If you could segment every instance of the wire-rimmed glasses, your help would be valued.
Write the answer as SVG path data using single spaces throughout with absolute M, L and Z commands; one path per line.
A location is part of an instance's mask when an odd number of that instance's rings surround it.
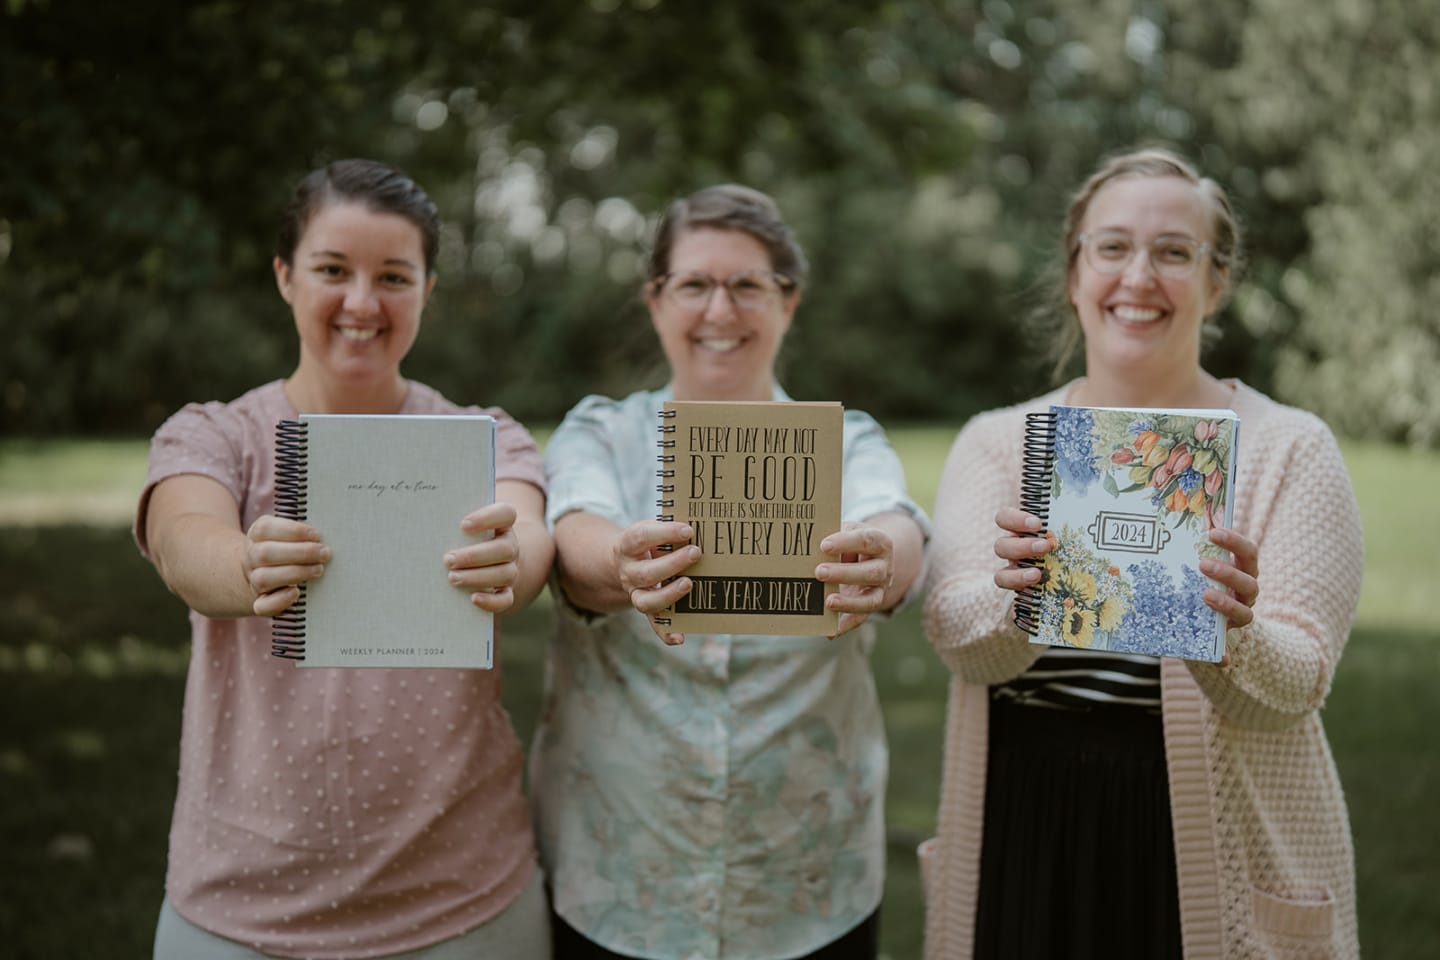
M 1147 257 L 1150 267 L 1161 276 L 1177 279 L 1191 277 L 1202 259 L 1211 249 L 1210 245 L 1181 234 L 1167 234 L 1155 238 L 1147 244 Z M 1110 275 L 1121 273 L 1133 260 L 1140 246 L 1128 232 L 1115 230 L 1106 230 L 1093 233 L 1082 233 L 1079 237 L 1081 249 L 1089 266 L 1100 273 Z
M 694 272 L 669 273 L 655 279 L 654 286 L 663 298 L 678 308 L 690 312 L 702 312 L 707 309 L 717 288 L 724 287 L 732 303 L 739 311 L 760 312 L 779 304 L 785 295 L 794 290 L 795 284 L 791 278 L 779 273 L 768 271 L 745 271 L 720 280 L 706 273 Z

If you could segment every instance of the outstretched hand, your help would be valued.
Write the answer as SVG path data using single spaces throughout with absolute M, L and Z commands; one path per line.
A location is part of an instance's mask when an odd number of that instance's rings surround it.
M 889 534 L 879 528 L 859 523 L 845 523 L 840 530 L 821 541 L 821 551 L 838 556 L 838 561 L 827 561 L 816 566 L 815 577 L 822 582 L 839 584 L 838 590 L 825 599 L 827 608 L 841 613 L 834 639 L 861 625 L 871 613 L 883 609 L 886 592 L 891 585 L 894 573 L 894 544 Z
M 1232 553 L 1233 563 L 1206 557 L 1200 560 L 1200 569 L 1202 573 L 1221 584 L 1225 589 L 1207 588 L 1203 594 L 1204 603 L 1225 616 L 1229 628 L 1243 628 L 1254 621 L 1253 607 L 1259 595 L 1258 570 L 1258 544 L 1246 537 L 1228 528 L 1216 527 L 1210 531 L 1210 542 Z
M 1044 523 L 1038 518 L 1027 512 L 1013 508 L 1003 508 L 996 513 L 995 522 L 1005 534 L 995 541 L 994 553 L 1007 564 L 995 573 L 994 581 L 1000 588 L 1018 592 L 1039 582 L 1042 572 L 1039 568 L 1020 564 L 1021 560 L 1041 557 L 1053 549 L 1056 543 L 1040 533 Z
M 517 517 L 516 509 L 509 503 L 498 501 L 465 516 L 461 523 L 461 530 L 467 534 L 485 536 L 483 540 L 450 550 L 444 557 L 450 583 L 461 589 L 471 591 L 470 600 L 472 604 L 493 614 L 499 614 L 509 609 L 514 603 L 514 585 L 519 575 L 520 544 L 513 530 Z
M 638 522 L 623 530 L 614 544 L 613 557 L 622 587 L 634 608 L 645 616 L 658 637 L 669 646 L 684 643 L 684 634 L 667 630 L 656 619 L 659 613 L 693 590 L 693 580 L 681 574 L 700 559 L 701 549 L 692 543 L 693 529 L 685 523 L 646 520 Z M 662 550 L 666 545 L 673 549 Z
M 298 600 L 300 594 L 299 585 L 319 578 L 324 573 L 324 566 L 331 558 L 331 550 L 321 541 L 320 532 L 306 523 L 265 515 L 256 519 L 247 532 L 247 542 L 242 561 L 244 575 L 254 594 L 253 611 L 256 616 L 274 617 L 282 613 Z

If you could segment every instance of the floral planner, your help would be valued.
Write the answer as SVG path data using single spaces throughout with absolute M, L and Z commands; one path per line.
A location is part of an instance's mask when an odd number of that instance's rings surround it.
M 1057 546 L 1042 558 L 1026 562 L 1042 570 L 1040 582 L 1018 594 L 1014 621 L 1038 643 L 1218 662 L 1225 653 L 1225 619 L 1203 603 L 1203 590 L 1216 584 L 1198 571 L 1201 556 L 1229 559 L 1229 554 L 1209 542 L 1210 528 L 1231 524 L 1239 419 L 1231 410 L 1117 408 L 1058 406 L 1027 416 L 1022 507 L 1043 519 L 1045 536 Z

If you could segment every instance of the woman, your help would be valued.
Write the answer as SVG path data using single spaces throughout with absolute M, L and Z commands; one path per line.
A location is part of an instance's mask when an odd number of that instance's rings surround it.
M 691 588 L 683 574 L 701 552 L 688 542 L 686 524 L 655 521 L 655 454 L 659 411 L 664 400 L 787 400 L 775 377 L 774 362 L 800 300 L 806 260 L 770 197 L 745 187 L 717 185 L 672 204 L 659 228 L 643 294 L 671 374 L 668 386 L 618 400 L 589 396 L 572 410 L 547 444 L 548 512 L 557 545 L 557 632 L 551 652 L 545 709 L 531 758 L 542 860 L 552 884 L 558 957 L 720 958 L 874 957 L 884 857 L 883 803 L 888 758 L 869 658 L 871 631 L 854 629 L 870 614 L 895 608 L 919 576 L 927 521 L 907 495 L 901 466 L 878 424 L 865 414 L 848 410 L 844 420 L 843 529 L 827 532 L 821 549 L 844 559 L 817 567 L 816 579 L 841 585 L 829 604 L 842 615 L 835 638 L 671 634 L 657 629 L 652 616 Z
M 300 584 L 320 577 L 331 554 L 319 529 L 273 516 L 275 422 L 306 413 L 456 414 L 469 412 L 400 373 L 434 283 L 439 216 L 426 194 L 408 178 L 377 162 L 347 159 L 310 173 L 299 184 L 280 234 L 273 272 L 299 333 L 299 363 L 290 377 L 257 388 L 230 403 L 190 404 L 159 428 L 135 525 L 137 541 L 172 591 L 190 604 L 194 644 L 187 681 L 178 793 L 171 832 L 167 893 L 157 930 L 155 958 L 400 957 L 432 960 L 479 956 L 533 960 L 549 951 L 548 919 L 521 782 L 521 750 L 499 701 L 498 677 L 490 670 L 306 670 L 270 655 L 270 618 L 296 602 Z M 448 578 L 478 608 L 499 615 L 524 607 L 543 586 L 554 549 L 544 525 L 543 463 L 531 435 L 502 411 L 491 408 L 497 427 L 497 503 L 456 520 L 457 547 L 443 558 Z M 421 736 L 407 717 L 423 704 L 426 726 L 447 734 Z M 461 531 L 493 537 L 461 547 Z
M 1352 853 L 1346 810 L 1319 716 L 1354 615 L 1363 564 L 1356 503 L 1335 440 L 1319 419 L 1275 402 L 1238 381 L 1215 379 L 1200 364 L 1202 326 L 1230 292 L 1240 255 L 1237 226 L 1224 192 L 1172 152 L 1144 149 L 1109 160 L 1079 189 L 1064 225 L 1063 340 L 1084 342 L 1085 376 L 1026 404 L 977 416 L 961 431 L 946 462 L 936 505 L 936 539 L 925 614 L 927 635 L 953 673 L 939 837 L 927 858 L 927 957 L 1351 957 L 1357 955 Z M 1227 659 L 1219 664 L 1036 647 L 1010 622 L 1015 592 L 1037 581 L 1040 571 L 1018 562 L 1050 552 L 1038 519 L 1018 509 L 1024 415 L 1053 403 L 1129 407 L 1231 408 L 1242 420 L 1233 528 L 1214 528 L 1209 536 L 1233 561 L 1202 560 L 1200 569 L 1217 584 L 1203 594 L 1207 605 L 1227 617 Z

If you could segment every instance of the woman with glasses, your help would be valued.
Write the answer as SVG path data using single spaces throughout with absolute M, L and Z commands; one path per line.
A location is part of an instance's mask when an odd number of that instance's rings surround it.
M 1269 399 L 1239 381 L 1216 379 L 1200 363 L 1204 326 L 1232 289 L 1239 266 L 1240 234 L 1224 191 L 1170 151 L 1144 150 L 1111 158 L 1080 188 L 1064 221 L 1062 278 L 1053 310 L 1059 372 L 1071 350 L 1083 344 L 1084 375 L 1033 401 L 975 417 L 956 438 L 939 486 L 925 616 L 927 636 L 952 673 L 938 839 L 926 844 L 927 958 L 1086 958 L 1357 957 L 1352 842 L 1341 788 L 1319 717 L 1354 615 L 1361 577 L 1362 542 L 1355 500 L 1336 442 L 1321 420 Z M 1019 562 L 1051 551 L 1039 519 L 1019 509 L 1024 415 L 1055 403 L 1128 407 L 1231 408 L 1241 420 L 1233 528 L 1213 528 L 1209 538 L 1233 559 L 1200 561 L 1214 583 L 1204 602 L 1227 618 L 1226 659 L 1219 664 L 1036 646 L 1011 621 L 1014 593 L 1036 582 L 1040 571 Z
M 816 579 L 841 585 L 829 605 L 842 613 L 836 637 L 675 635 L 657 629 L 652 617 L 690 588 L 683 574 L 700 555 L 686 524 L 656 521 L 655 468 L 658 415 L 664 400 L 788 400 L 775 375 L 775 359 L 800 302 L 805 257 L 770 197 L 742 186 L 715 186 L 672 204 L 658 229 L 643 296 L 669 368 L 668 385 L 618 400 L 588 396 L 570 412 L 547 444 L 548 515 L 557 540 L 557 632 L 552 644 L 543 717 L 534 742 L 531 772 L 542 858 L 551 882 L 557 956 L 568 958 L 875 958 L 878 911 L 883 886 L 886 745 L 868 656 L 874 640 L 866 616 L 895 608 L 918 578 L 928 521 L 907 495 L 901 464 L 875 420 L 854 410 L 844 414 L 843 529 L 827 532 L 821 549 L 842 559 L 817 567 Z

